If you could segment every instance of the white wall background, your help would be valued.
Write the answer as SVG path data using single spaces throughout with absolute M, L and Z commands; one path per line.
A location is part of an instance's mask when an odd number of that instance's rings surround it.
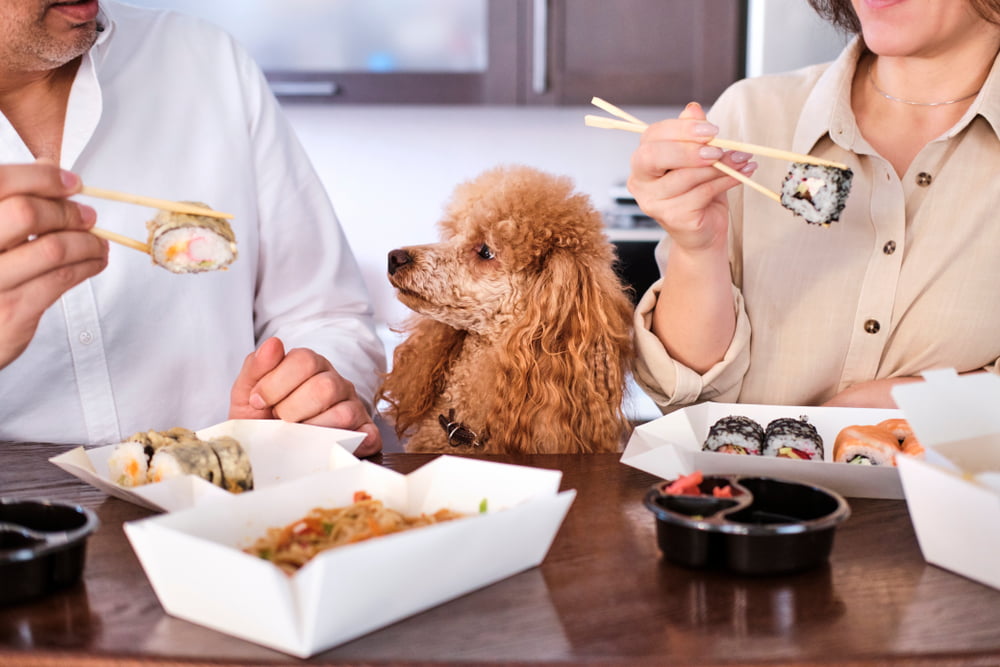
M 357 257 L 374 300 L 378 321 L 391 324 L 404 318 L 409 311 L 397 303 L 385 277 L 387 252 L 396 247 L 437 240 L 436 223 L 454 186 L 497 164 L 524 164 L 572 177 L 580 191 L 589 194 L 597 208 L 604 209 L 609 203 L 609 188 L 624 181 L 628 172 L 630 155 L 639 140 L 637 134 L 585 127 L 582 116 L 597 111 L 589 108 L 335 106 L 305 105 L 287 107 L 287 112 L 328 190 Z M 679 113 L 677 109 L 644 107 L 630 109 L 637 115 L 651 121 Z

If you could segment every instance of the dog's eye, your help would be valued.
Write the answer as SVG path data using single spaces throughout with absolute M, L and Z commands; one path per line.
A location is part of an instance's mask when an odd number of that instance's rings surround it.
M 486 260 L 490 260 L 494 259 L 496 255 L 493 251 L 488 245 L 482 244 L 479 248 L 477 253 L 481 258 Z

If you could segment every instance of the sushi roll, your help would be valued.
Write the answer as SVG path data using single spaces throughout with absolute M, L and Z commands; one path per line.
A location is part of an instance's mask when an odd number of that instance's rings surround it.
M 194 474 L 233 493 L 251 490 L 253 486 L 253 475 L 249 456 L 237 440 L 230 437 L 222 437 L 212 441 L 204 441 L 198 438 L 196 433 L 188 429 L 177 427 L 162 431 L 153 430 L 136 433 L 117 446 L 109 459 L 109 478 L 121 486 L 129 487 L 158 482 L 181 475 Z
M 156 451 L 150 462 L 147 477 L 149 483 L 154 483 L 185 475 L 195 475 L 217 486 L 222 486 L 223 476 L 219 460 L 213 449 L 202 442 L 178 442 L 163 447 Z
M 869 425 L 854 425 L 845 427 L 839 432 L 834 445 L 834 462 L 862 465 L 871 465 L 894 466 L 896 455 L 901 451 L 899 441 L 893 433 L 882 427 Z
M 711 426 L 707 437 L 703 445 L 703 450 L 714 452 L 744 455 L 761 455 L 764 437 L 764 430 L 759 423 L 745 416 L 728 416 L 719 420 Z
M 166 211 L 160 211 L 155 218 L 147 223 L 148 243 L 153 263 L 176 273 L 192 273 L 224 269 L 236 259 L 237 253 L 235 234 L 226 220 L 214 217 Z M 185 202 L 206 208 L 204 204 L 196 202 Z
M 116 484 L 123 487 L 135 487 L 146 483 L 149 458 L 146 453 L 143 442 L 127 441 L 116 446 L 112 454 L 108 460 L 109 474 L 110 479 Z
M 838 220 L 845 206 L 851 187 L 853 172 L 849 169 L 801 163 L 793 163 L 782 184 L 780 201 L 783 206 L 803 218 L 809 223 L 827 226 L 832 222 Z
M 823 460 L 824 456 L 823 441 L 815 427 L 806 420 L 805 416 L 799 419 L 789 418 L 779 418 L 770 422 L 765 430 L 763 454 L 767 456 L 805 460 Z
M 876 426 L 892 433 L 900 444 L 908 437 L 914 434 L 907 420 L 900 418 L 893 418 L 879 422 Z
M 207 445 L 211 448 L 218 460 L 222 476 L 218 485 L 232 493 L 238 493 L 253 489 L 253 478 L 250 460 L 244 448 L 234 439 L 230 437 L 223 437 L 207 442 Z

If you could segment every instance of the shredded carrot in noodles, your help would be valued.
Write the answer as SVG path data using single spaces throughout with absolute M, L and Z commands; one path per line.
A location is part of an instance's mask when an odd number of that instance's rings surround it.
M 384 507 L 381 501 L 373 499 L 366 492 L 356 492 L 353 505 L 336 508 L 314 508 L 304 517 L 284 527 L 268 529 L 267 534 L 244 551 L 270 561 L 291 575 L 318 553 L 328 549 L 414 528 L 459 518 L 465 515 L 446 509 L 440 510 L 431 515 L 406 516 L 395 510 Z

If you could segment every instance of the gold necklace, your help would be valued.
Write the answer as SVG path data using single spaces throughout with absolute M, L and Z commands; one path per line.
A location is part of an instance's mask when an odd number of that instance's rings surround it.
M 981 87 L 975 91 L 962 97 L 950 100 L 938 102 L 920 102 L 907 100 L 896 97 L 881 89 L 876 82 L 872 70 L 872 63 L 869 63 L 867 73 L 871 84 L 874 90 L 880 95 L 888 100 L 914 106 L 936 107 L 949 105 L 961 102 L 975 96 L 981 91 Z

